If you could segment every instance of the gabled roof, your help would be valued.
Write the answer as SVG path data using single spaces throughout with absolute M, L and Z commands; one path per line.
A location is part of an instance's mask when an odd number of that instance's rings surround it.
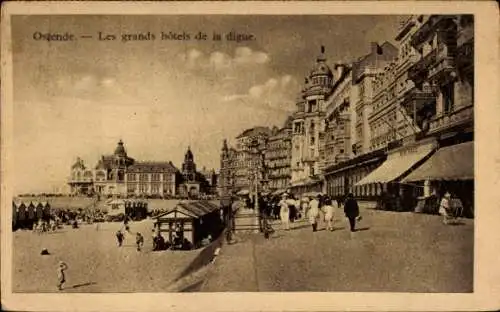
M 163 171 L 175 172 L 179 170 L 173 165 L 172 161 L 166 162 L 142 161 L 144 162 L 137 162 L 130 166 L 127 170 L 130 171 L 153 172 Z
M 237 139 L 239 138 L 252 136 L 256 136 L 260 134 L 270 135 L 272 130 L 267 127 L 259 126 L 248 129 L 244 130 L 241 134 L 236 137 Z
M 220 208 L 219 206 L 213 202 L 207 201 L 193 201 L 191 202 L 180 202 L 172 209 L 164 213 L 157 216 L 156 218 L 159 219 L 168 215 L 175 211 L 177 211 L 182 214 L 190 216 L 194 218 L 199 218 L 204 216 Z
M 103 155 L 101 159 L 98 162 L 95 168 L 96 169 L 108 169 L 112 167 L 112 163 L 114 156 L 108 155 Z
M 72 165 L 71 169 L 78 169 L 85 170 L 86 168 L 84 164 L 83 160 L 78 157 L 74 164 Z

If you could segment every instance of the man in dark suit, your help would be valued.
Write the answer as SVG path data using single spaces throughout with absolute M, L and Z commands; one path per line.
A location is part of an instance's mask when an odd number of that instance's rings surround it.
M 350 230 L 351 232 L 355 232 L 355 227 L 356 219 L 359 215 L 359 207 L 357 202 L 354 198 L 352 193 L 349 193 L 346 200 L 344 204 L 344 212 L 349 221 L 350 226 Z

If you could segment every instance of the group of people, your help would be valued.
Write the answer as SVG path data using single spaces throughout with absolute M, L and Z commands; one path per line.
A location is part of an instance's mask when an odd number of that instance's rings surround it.
M 62 226 L 60 220 L 57 218 L 53 219 L 51 219 L 48 221 L 41 219 L 38 220 L 38 222 L 34 222 L 33 225 L 33 232 L 38 233 L 38 234 L 51 231 L 55 231 L 61 227 Z
M 291 227 L 291 223 L 304 218 L 310 223 L 313 232 L 318 231 L 318 222 L 323 215 L 327 230 L 334 231 L 334 222 L 335 210 L 344 206 L 344 213 L 349 222 L 351 232 L 356 231 L 356 222 L 360 220 L 359 207 L 352 194 L 348 195 L 345 201 L 339 199 L 335 201 L 330 198 L 319 193 L 316 195 L 303 197 L 300 200 L 296 197 L 287 193 L 283 193 L 279 201 L 275 197 L 263 196 L 259 194 L 258 198 L 259 220 L 260 230 L 266 234 L 269 230 L 272 230 L 269 226 L 268 219 L 280 219 L 283 230 L 288 231 Z
M 318 222 L 320 218 L 323 214 L 327 230 L 332 231 L 334 230 L 334 219 L 335 209 L 342 207 L 339 201 L 335 202 L 329 197 L 318 194 L 315 196 L 310 196 L 302 200 L 300 206 L 300 212 L 303 213 L 311 225 L 313 233 L 318 230 Z M 351 232 L 355 232 L 356 221 L 360 220 L 359 207 L 357 202 L 354 198 L 352 194 L 349 194 L 343 204 L 344 208 L 344 213 L 349 221 Z M 280 218 L 284 230 L 290 230 L 290 219 L 287 215 L 291 209 L 295 209 L 292 204 L 294 203 L 288 200 L 288 194 L 284 192 L 282 199 L 279 203 L 280 209 Z

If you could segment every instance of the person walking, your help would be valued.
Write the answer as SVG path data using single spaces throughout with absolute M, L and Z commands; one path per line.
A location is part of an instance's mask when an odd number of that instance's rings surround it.
M 355 232 L 356 219 L 359 217 L 359 207 L 357 202 L 354 198 L 352 193 L 349 193 L 346 200 L 344 204 L 344 212 L 346 217 L 348 218 L 350 226 L 350 230 L 351 232 Z
M 258 204 L 258 214 L 259 230 L 262 234 L 264 232 L 265 226 L 265 213 L 267 209 L 267 202 L 260 192 L 259 192 L 257 196 L 259 197 L 257 198 Z
M 287 201 L 288 195 L 289 194 L 285 193 L 282 195 L 282 199 L 279 203 L 280 209 L 280 217 L 283 229 L 286 230 L 290 230 L 289 214 L 289 210 Z
M 300 200 L 301 204 L 301 210 L 304 217 L 305 218 L 306 218 L 308 214 L 309 204 L 309 199 L 308 197 L 304 197 Z
M 124 238 L 124 234 L 120 231 L 117 231 L 116 234 L 117 241 L 118 243 L 118 247 L 121 247 L 123 243 Z
M 323 206 L 325 217 L 324 221 L 327 223 L 327 228 L 329 231 L 333 231 L 334 229 L 333 224 L 334 216 L 334 212 L 333 201 L 328 197 L 326 197 L 324 201 L 324 206 Z
M 58 286 L 58 290 L 63 290 L 63 286 L 66 281 L 65 278 L 65 272 L 68 268 L 67 264 L 65 262 L 61 261 L 60 261 L 58 265 L 57 271 L 58 283 L 57 288 Z
M 312 197 L 309 203 L 308 217 L 309 221 L 312 226 L 313 232 L 317 232 L 317 224 L 319 217 L 320 213 L 319 208 L 319 202 L 316 198 Z
M 137 232 L 136 237 L 136 239 L 137 251 L 141 251 L 141 249 L 144 243 L 144 238 L 141 233 Z
M 439 210 L 439 215 L 440 213 L 443 217 L 443 224 L 447 224 L 446 225 L 449 223 L 450 215 L 450 210 L 451 194 L 448 192 L 446 192 L 442 199 L 440 203 Z

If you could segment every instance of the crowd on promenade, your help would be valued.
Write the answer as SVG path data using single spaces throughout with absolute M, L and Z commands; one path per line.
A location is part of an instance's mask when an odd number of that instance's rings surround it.
M 301 220 L 305 220 L 309 222 L 314 233 L 318 230 L 318 224 L 320 220 L 324 221 L 328 230 L 333 231 L 334 229 L 333 224 L 336 211 L 340 208 L 344 207 L 344 213 L 349 221 L 351 232 L 355 232 L 356 221 L 360 219 L 358 203 L 350 193 L 345 200 L 333 200 L 328 196 L 320 193 L 304 196 L 300 199 L 293 195 L 284 192 L 280 197 L 258 194 L 259 226 L 262 232 L 268 226 L 269 220 L 280 220 L 281 226 L 283 230 L 287 231 L 291 229 L 291 223 Z

